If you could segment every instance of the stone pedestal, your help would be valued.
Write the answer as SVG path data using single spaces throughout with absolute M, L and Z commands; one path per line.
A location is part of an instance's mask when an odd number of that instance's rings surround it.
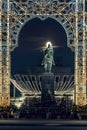
M 43 103 L 50 102 L 54 101 L 54 74 L 52 73 L 44 73 L 42 74 L 41 83 L 42 88 L 41 95 L 41 102 Z

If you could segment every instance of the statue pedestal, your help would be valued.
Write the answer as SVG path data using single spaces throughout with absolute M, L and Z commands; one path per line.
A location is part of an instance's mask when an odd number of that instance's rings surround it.
M 52 73 L 45 73 L 47 72 L 43 73 L 41 77 L 42 77 L 41 80 L 42 91 L 41 92 L 41 102 L 44 103 L 50 102 L 54 101 L 54 74 Z

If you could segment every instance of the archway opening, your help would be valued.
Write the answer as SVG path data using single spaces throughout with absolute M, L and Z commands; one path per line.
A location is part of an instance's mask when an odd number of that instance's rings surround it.
M 34 73 L 34 72 L 36 69 L 36 67 L 41 67 L 41 63 L 42 59 L 43 56 L 41 52 L 41 48 L 44 47 L 44 46 L 47 41 L 51 41 L 56 48 L 54 48 L 54 53 L 55 65 L 56 63 L 55 67 L 69 67 L 71 71 L 71 73 L 74 73 L 74 52 L 72 52 L 70 48 L 67 47 L 67 38 L 66 33 L 63 27 L 55 20 L 51 18 L 48 18 L 44 20 L 42 20 L 38 18 L 35 18 L 26 23 L 20 31 L 18 39 L 18 47 L 12 52 L 11 57 L 12 61 L 11 59 L 11 70 L 12 74 L 19 73 L 25 73 L 29 72 Z

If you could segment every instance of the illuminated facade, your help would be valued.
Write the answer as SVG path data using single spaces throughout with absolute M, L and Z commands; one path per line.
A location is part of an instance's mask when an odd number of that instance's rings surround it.
M 66 32 L 67 38 L 67 46 L 74 50 L 75 54 L 75 104 L 78 105 L 82 105 L 80 106 L 86 105 L 86 32 L 87 34 L 86 26 L 87 18 L 85 10 L 85 0 L 1 0 L 0 3 L 0 106 L 8 106 L 10 103 L 10 72 L 10 52 L 14 50 L 18 45 L 18 36 L 22 27 L 30 20 L 36 17 L 41 18 L 39 19 L 44 20 L 49 17 L 54 19 L 61 24 L 64 28 Z

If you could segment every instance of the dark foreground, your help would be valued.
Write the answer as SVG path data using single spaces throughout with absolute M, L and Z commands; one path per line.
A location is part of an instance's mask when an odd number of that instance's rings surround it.
M 87 121 L 85 120 L 80 120 L 82 121 L 76 120 L 66 120 L 68 121 L 62 120 L 63 121 L 59 120 L 0 120 L 0 130 L 84 130 L 82 129 L 87 130 Z

